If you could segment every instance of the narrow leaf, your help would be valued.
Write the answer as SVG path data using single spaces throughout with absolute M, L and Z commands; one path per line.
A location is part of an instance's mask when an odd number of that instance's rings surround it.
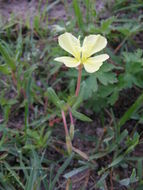
M 72 112 L 73 116 L 82 121 L 91 122 L 92 120 L 90 118 L 83 114 L 76 111 L 77 110 L 72 109 Z
M 8 52 L 8 51 L 4 45 L 2 45 L 1 41 L 0 43 L 0 52 L 2 55 L 7 65 L 14 71 L 16 70 L 15 60 L 14 62 L 13 58 L 11 58 Z
M 55 104 L 55 106 L 59 107 L 61 110 L 63 107 L 64 102 L 59 99 L 55 91 L 50 87 L 47 89 L 47 93 L 44 95 L 48 96 L 48 98 L 53 102 L 51 103 Z
M 137 99 L 134 103 L 125 113 L 121 118 L 118 123 L 118 127 L 120 128 L 128 121 L 135 111 L 137 111 L 137 109 L 138 109 L 142 106 L 143 100 L 143 92 Z
M 1 66 L 0 64 L 0 72 L 2 72 L 3 74 L 7 74 L 6 75 L 11 73 L 11 71 L 10 70 L 6 64 L 2 64 Z
M 58 180 L 60 176 L 70 163 L 74 155 L 75 154 L 71 154 L 70 157 L 67 158 L 67 159 L 59 169 L 57 172 L 56 176 L 55 177 L 52 182 L 51 186 L 50 186 L 49 190 L 53 190 L 55 186 L 55 185 Z

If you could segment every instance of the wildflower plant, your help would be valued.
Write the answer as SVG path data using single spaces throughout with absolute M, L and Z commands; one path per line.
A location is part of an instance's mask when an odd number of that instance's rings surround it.
M 98 34 L 99 35 L 90 35 L 85 37 L 83 41 L 83 42 L 82 46 L 80 42 L 80 38 L 81 37 L 77 38 L 70 33 L 67 32 L 59 36 L 58 40 L 60 47 L 72 55 L 72 57 L 66 56 L 59 57 L 55 58 L 55 62 L 56 61 L 66 64 L 64 65 L 70 68 L 77 68 L 78 70 L 78 74 L 77 85 L 75 94 L 76 98 L 79 95 L 82 71 L 83 66 L 88 73 L 93 73 L 99 70 L 104 61 L 105 61 L 109 58 L 109 54 L 104 54 L 93 56 L 96 53 L 100 51 L 106 47 L 107 43 L 107 39 L 104 37 Z M 61 110 L 62 117 L 66 135 L 66 141 L 67 149 L 69 153 L 72 151 L 72 145 L 71 141 L 73 137 L 74 131 L 74 123 L 70 106 L 68 108 L 71 122 L 70 129 L 70 135 L 67 125 L 66 118 L 64 110 Z
M 66 33 L 63 34 L 59 36 L 58 40 L 61 47 L 62 48 L 73 56 L 74 57 L 70 57 L 66 56 L 56 58 L 55 60 L 64 63 L 67 67 L 71 67 L 84 66 L 85 70 L 89 73 L 92 73 L 98 70 L 105 60 L 106 60 L 110 57 L 106 54 L 103 54 L 95 56 L 91 56 L 105 48 L 107 44 L 107 42 L 106 38 L 100 35 L 90 35 L 84 38 L 83 44 L 81 47 L 80 40 L 80 36 L 78 39 L 71 34 L 66 32 Z

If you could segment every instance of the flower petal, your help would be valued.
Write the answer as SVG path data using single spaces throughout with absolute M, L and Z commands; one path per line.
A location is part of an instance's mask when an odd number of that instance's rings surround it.
M 70 33 L 67 33 L 67 32 L 59 36 L 58 41 L 59 41 L 59 45 L 66 51 L 71 54 L 75 57 L 79 59 L 80 58 L 80 54 L 81 50 L 80 43 L 79 39 L 78 39 L 75 37 Z
M 104 63 L 102 62 L 106 60 L 110 57 L 106 54 L 103 54 L 93 57 L 88 58 L 83 64 L 84 64 L 84 67 L 87 72 L 92 73 L 98 70 L 99 70 L 100 66 Z
M 86 60 L 91 61 L 92 61 L 96 63 L 97 62 L 102 62 L 107 60 L 108 58 L 109 60 L 109 55 L 107 54 L 102 54 L 100 55 L 96 55 L 98 56 L 91 57 Z
M 74 58 L 66 56 L 62 56 L 64 57 L 59 57 L 54 59 L 54 60 L 65 64 L 66 66 L 71 68 L 76 67 L 81 64 L 80 63 L 80 62 Z
M 82 53 L 83 51 L 82 55 L 83 59 L 86 58 L 90 57 L 92 55 L 97 52 L 98 52 L 106 47 L 107 43 L 107 42 L 106 38 L 100 35 L 90 35 L 86 37 L 85 38 L 83 42 Z
M 94 63 L 88 63 L 84 64 L 84 66 L 85 70 L 89 73 L 93 73 L 98 70 L 99 70 L 99 69 L 103 63 L 104 62 L 97 62 L 99 63 L 94 64 L 96 63 L 92 64 Z

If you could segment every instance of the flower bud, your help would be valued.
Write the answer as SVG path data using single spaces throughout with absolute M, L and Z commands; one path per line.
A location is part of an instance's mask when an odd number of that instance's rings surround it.
M 72 152 L 72 148 L 71 139 L 69 135 L 66 135 L 66 145 L 68 153 L 71 154 Z
M 72 141 L 74 137 L 74 133 L 75 129 L 74 124 L 71 124 L 70 126 L 70 130 L 69 130 L 71 141 Z

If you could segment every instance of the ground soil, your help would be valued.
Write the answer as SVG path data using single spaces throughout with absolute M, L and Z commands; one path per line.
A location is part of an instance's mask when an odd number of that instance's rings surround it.
M 37 9 L 38 1 L 34 0 L 29 1 L 27 0 L 9 0 L 5 1 L 5 0 L 0 2 L 0 14 L 2 15 L 3 21 L 3 22 L 7 22 L 6 21 L 11 19 L 11 15 L 13 15 L 15 19 L 17 18 L 21 20 L 22 18 L 22 20 L 26 20 L 28 16 L 29 17 L 31 21 L 32 19 L 37 12 Z

